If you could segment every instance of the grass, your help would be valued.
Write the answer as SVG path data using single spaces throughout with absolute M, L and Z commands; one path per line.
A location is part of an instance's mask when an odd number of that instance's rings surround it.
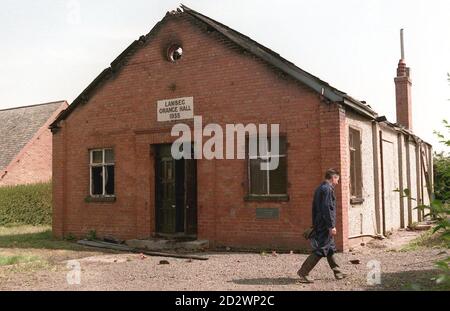
M 58 249 L 80 251 L 87 249 L 80 245 L 66 241 L 53 238 L 50 226 L 37 226 L 25 225 L 23 226 L 6 226 L 0 227 L 0 248 L 26 248 L 56 250 Z
M 4 226 L 0 226 L 0 284 L 3 278 L 9 279 L 18 273 L 33 273 L 40 270 L 44 270 L 48 271 L 61 268 L 58 264 L 66 260 L 81 258 L 94 254 L 98 251 L 65 240 L 61 240 L 53 238 L 50 226 L 14 225 L 8 225 Z
M 450 241 L 441 238 L 441 233 L 437 232 L 433 234 L 432 229 L 424 232 L 418 237 L 410 242 L 406 245 L 401 248 L 400 251 L 413 251 L 425 248 L 450 248 Z
M 27 263 L 37 261 L 39 260 L 39 257 L 35 256 L 25 255 L 5 256 L 0 256 L 0 266 L 7 266 L 19 264 L 23 263 Z

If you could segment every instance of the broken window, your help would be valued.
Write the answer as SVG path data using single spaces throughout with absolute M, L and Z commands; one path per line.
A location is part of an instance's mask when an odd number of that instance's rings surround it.
M 91 196 L 97 197 L 102 196 L 115 196 L 115 162 L 113 149 L 99 149 L 97 150 L 90 150 L 90 191 Z
M 349 127 L 349 144 L 350 166 L 350 191 L 351 197 L 356 198 L 362 198 L 362 171 L 361 148 L 361 135 L 360 131 Z
M 169 61 L 174 62 L 176 62 L 182 58 L 183 54 L 183 48 L 178 44 L 174 44 L 170 46 L 167 52 L 167 56 Z
M 247 139 L 248 168 L 249 176 L 249 194 L 253 196 L 268 196 L 287 195 L 287 169 L 286 146 L 286 137 L 279 137 L 279 148 L 278 152 L 271 150 L 271 139 L 267 138 L 268 144 L 267 142 L 268 149 L 266 154 L 260 154 L 260 151 L 258 147 L 258 155 L 256 156 L 249 154 L 249 142 Z M 278 166 L 275 170 L 265 170 L 261 169 L 261 165 L 269 165 L 271 159 L 276 157 L 279 161 Z

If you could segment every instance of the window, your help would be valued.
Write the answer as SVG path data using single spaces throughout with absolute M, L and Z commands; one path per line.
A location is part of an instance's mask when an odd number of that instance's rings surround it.
M 361 135 L 360 131 L 349 127 L 349 143 L 350 165 L 350 193 L 352 198 L 362 198 L 362 172 L 361 149 Z
M 287 169 L 286 146 L 286 137 L 280 137 L 279 148 L 279 152 L 273 154 L 270 145 L 272 140 L 268 137 L 268 150 L 267 154 L 259 154 L 259 147 L 258 150 L 258 155 L 256 156 L 249 154 L 249 142 L 247 139 L 247 153 L 249 157 L 248 163 L 249 181 L 249 196 L 265 196 L 269 197 L 286 196 L 287 192 Z M 261 164 L 265 164 L 268 165 L 270 160 L 275 157 L 279 159 L 279 164 L 277 169 L 273 170 L 261 170 Z
M 115 194 L 115 162 L 113 149 L 99 149 L 95 150 L 90 150 L 90 195 L 93 197 L 113 197 Z

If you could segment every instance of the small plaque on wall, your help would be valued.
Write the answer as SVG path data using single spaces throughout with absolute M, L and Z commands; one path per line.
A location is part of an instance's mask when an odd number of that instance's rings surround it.
M 187 98 L 182 98 L 166 100 L 161 100 L 157 102 L 157 121 L 160 122 L 174 121 L 178 120 L 193 119 L 194 117 L 194 101 L 193 97 L 185 97 Z
M 256 208 L 256 219 L 278 219 L 279 217 L 279 208 Z

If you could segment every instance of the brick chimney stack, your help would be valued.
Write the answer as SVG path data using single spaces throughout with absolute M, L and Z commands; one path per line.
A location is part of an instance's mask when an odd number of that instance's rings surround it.
M 410 77 L 410 68 L 406 66 L 404 52 L 403 29 L 401 29 L 401 58 L 398 65 L 397 72 L 397 76 L 394 80 L 396 89 L 396 104 L 397 124 L 404 126 L 407 129 L 412 130 L 412 112 L 411 93 L 411 89 L 412 83 Z

